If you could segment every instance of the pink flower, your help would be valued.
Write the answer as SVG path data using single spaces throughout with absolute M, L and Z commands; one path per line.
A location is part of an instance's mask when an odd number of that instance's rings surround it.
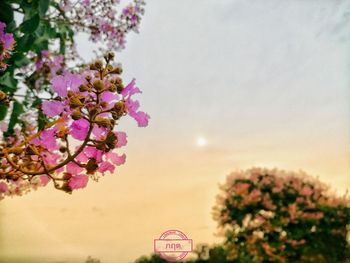
M 71 130 L 71 134 L 73 138 L 83 141 L 87 136 L 89 128 L 90 125 L 88 121 L 84 119 L 78 119 L 80 120 L 73 121 L 72 125 L 70 126 Z
M 0 182 L 0 193 L 4 193 L 8 191 L 8 187 L 6 183 L 2 182 Z
M 2 47 L 0 51 L 0 71 L 2 71 L 6 69 L 7 68 L 7 64 L 6 64 L 2 61 L 10 57 L 10 51 L 12 50 L 14 42 L 13 34 L 11 33 L 5 33 L 6 24 L 1 22 L 0 23 L 0 46 Z
M 135 100 L 130 99 L 132 98 L 127 98 L 125 102 L 126 107 L 128 112 L 137 112 L 137 111 L 139 107 L 140 106 L 139 101 Z
M 35 63 L 36 69 L 36 71 L 40 71 L 45 63 L 50 69 L 50 76 L 52 79 L 55 75 L 56 76 L 57 71 L 62 68 L 62 64 L 64 60 L 64 56 L 63 55 L 51 56 L 49 51 L 47 50 L 43 50 L 41 53 L 41 55 L 37 60 Z
M 50 180 L 50 179 L 47 175 L 44 175 L 40 176 L 40 179 L 42 186 L 46 186 Z
M 97 149 L 93 147 L 92 147 L 89 146 L 84 149 L 84 153 L 88 158 L 89 159 L 94 158 L 98 163 L 102 162 L 102 157 L 103 153 L 102 151 Z
M 67 95 L 67 87 L 66 85 L 64 76 L 60 75 L 59 76 L 55 76 L 55 77 L 51 79 L 51 83 L 53 87 L 53 89 L 59 96 L 66 97 Z
M 313 190 L 308 186 L 304 186 L 301 191 L 301 194 L 305 196 L 311 196 L 313 194 Z
M 115 169 L 115 166 L 113 165 L 109 162 L 102 162 L 98 170 L 99 172 L 104 173 L 107 171 L 110 171 L 108 172 L 113 173 Z
M 235 190 L 236 194 L 240 195 L 243 194 L 247 193 L 248 190 L 250 186 L 250 184 L 246 183 L 237 183 L 235 186 Z
M 149 121 L 150 117 L 149 115 L 144 112 L 140 111 L 139 112 L 131 114 L 130 116 L 132 116 L 137 122 L 139 127 L 144 127 L 148 126 Z
M 84 152 L 82 152 L 76 157 L 76 161 L 81 162 L 87 162 L 89 159 Z
M 93 135 L 95 136 L 97 140 L 101 140 L 107 133 L 107 129 L 102 127 L 99 127 L 99 126 L 95 124 L 92 131 Z
M 72 176 L 69 181 L 68 186 L 69 184 L 70 189 L 74 190 L 75 189 L 85 188 L 88 182 L 88 176 L 84 175 L 75 175 L 77 176 Z
M 66 167 L 67 173 L 69 173 L 73 175 L 80 174 L 78 173 L 82 172 L 83 169 L 75 163 L 73 162 L 69 162 Z
M 8 128 L 8 124 L 4 122 L 1 122 L 0 125 L 0 131 L 5 132 Z
M 60 75 L 56 76 L 51 79 L 51 83 L 54 91 L 60 96 L 62 97 L 66 97 L 69 89 L 70 90 L 76 92 L 78 91 L 79 86 L 85 82 L 81 75 L 75 74 L 68 72 L 67 71 L 64 75 Z
M 116 132 L 117 142 L 116 147 L 119 148 L 125 146 L 127 143 L 127 136 L 125 132 Z
M 124 154 L 120 156 L 117 154 L 112 152 L 108 152 L 106 155 L 106 157 L 110 160 L 116 165 L 118 166 L 124 164 L 126 160 L 126 155 Z
M 302 218 L 312 220 L 318 220 L 324 217 L 324 216 L 323 212 L 305 212 L 302 214 Z
M 42 132 L 41 133 L 39 137 L 34 138 L 31 142 L 32 143 L 36 145 L 40 145 L 47 149 L 47 150 L 52 151 L 58 149 L 58 145 L 55 137 L 57 129 L 55 127 L 51 129 L 47 129 Z
M 54 101 L 44 101 L 42 104 L 42 109 L 44 113 L 47 117 L 54 117 L 62 113 L 64 109 L 64 106 L 62 102 L 60 101 L 52 100 Z
M 136 120 L 138 124 L 139 127 L 146 127 L 148 124 L 150 116 L 147 114 L 141 111 L 137 111 L 139 107 L 139 103 L 138 101 L 134 101 L 128 98 L 125 103 L 126 109 L 130 116 Z
M 122 94 L 125 99 L 126 96 L 125 103 L 126 109 L 129 115 L 137 121 L 139 127 L 146 127 L 148 124 L 150 117 L 149 115 L 144 112 L 140 111 L 138 111 L 140 105 L 138 101 L 136 100 L 132 100 L 131 97 L 133 95 L 141 92 L 139 88 L 135 86 L 135 79 L 133 79 L 124 89 L 121 94 Z
M 135 79 L 133 79 L 123 90 L 121 94 L 125 97 L 128 96 L 130 97 L 131 96 L 138 93 L 142 93 L 140 89 L 139 88 L 135 86 Z
M 118 95 L 115 93 L 108 91 L 106 91 L 102 93 L 101 96 L 101 100 L 105 102 L 109 103 L 117 99 L 118 99 Z
M 47 165 L 51 165 L 54 166 L 58 163 L 58 159 L 59 160 L 61 156 L 58 154 L 50 152 L 46 152 L 42 154 L 44 161 Z
M 263 203 L 264 207 L 270 210 L 272 210 L 276 209 L 276 207 L 269 196 L 267 195 L 265 195 L 263 199 Z

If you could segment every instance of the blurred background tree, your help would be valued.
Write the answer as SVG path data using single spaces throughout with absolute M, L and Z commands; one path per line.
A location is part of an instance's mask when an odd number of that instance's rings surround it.
M 254 168 L 249 170 L 235 172 L 228 176 L 226 182 L 221 188 L 221 193 L 217 199 L 217 204 L 214 210 L 214 218 L 218 221 L 221 232 L 225 239 L 225 249 L 228 254 L 228 258 L 236 262 L 345 262 L 349 248 L 348 234 L 350 221 L 350 202 L 347 196 L 339 197 L 334 193 L 330 191 L 329 187 L 318 180 L 302 172 L 297 173 L 274 169 L 266 169 Z

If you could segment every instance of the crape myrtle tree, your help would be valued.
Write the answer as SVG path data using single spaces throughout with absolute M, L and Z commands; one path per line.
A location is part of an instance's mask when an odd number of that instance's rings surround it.
M 348 256 L 349 246 L 350 204 L 348 196 L 339 197 L 330 191 L 329 187 L 317 179 L 302 172 L 291 172 L 275 169 L 252 168 L 248 170 L 235 172 L 228 176 L 225 184 L 221 185 L 221 192 L 217 198 L 217 203 L 214 209 L 214 217 L 219 223 L 220 231 L 225 237 L 225 250 L 227 251 L 228 259 L 234 262 L 310 262 L 344 262 Z
M 141 92 L 134 79 L 125 84 L 121 77 L 122 71 L 120 64 L 115 64 L 115 52 L 125 48 L 126 36 L 129 32 L 137 32 L 144 10 L 144 2 L 139 0 L 121 5 L 118 0 L 0 0 L 0 161 L 0 200 L 6 196 L 21 195 L 31 190 L 50 183 L 57 189 L 70 193 L 75 189 L 84 188 L 90 180 L 96 180 L 107 172 L 114 173 L 115 167 L 125 162 L 125 155 L 119 153 L 119 148 L 127 143 L 126 134 L 116 128 L 122 116 L 128 115 L 135 119 L 140 128 L 148 125 L 149 115 L 139 109 L 139 102 L 132 97 Z M 100 58 L 87 65 L 81 58 L 75 48 L 75 37 L 78 32 L 83 32 L 88 35 L 91 42 L 97 42 L 99 47 L 96 53 L 101 54 Z

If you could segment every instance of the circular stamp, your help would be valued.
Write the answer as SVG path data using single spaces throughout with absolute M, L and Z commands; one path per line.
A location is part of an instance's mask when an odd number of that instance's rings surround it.
M 192 251 L 193 242 L 182 232 L 178 230 L 167 230 L 157 239 L 154 240 L 154 252 L 159 254 L 162 258 L 168 261 L 175 262 L 180 260 L 184 258 L 188 253 Z

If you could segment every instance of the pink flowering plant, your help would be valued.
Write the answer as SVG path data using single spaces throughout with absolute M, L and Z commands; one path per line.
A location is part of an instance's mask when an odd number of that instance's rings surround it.
M 217 203 L 214 209 L 214 218 L 218 221 L 221 234 L 226 237 L 225 246 L 228 253 L 228 258 L 234 262 L 345 262 L 349 249 L 348 236 L 350 221 L 350 203 L 347 197 L 338 197 L 330 192 L 329 188 L 318 180 L 302 172 L 295 173 L 275 169 L 271 170 L 267 169 L 254 168 L 249 170 L 235 172 L 228 176 L 225 184 L 221 186 L 221 192 L 217 198 Z
M 70 193 L 77 189 L 84 188 L 92 180 L 96 180 L 107 173 L 114 173 L 117 166 L 124 164 L 126 157 L 119 149 L 127 144 L 127 134 L 116 127 L 122 118 L 128 115 L 136 121 L 140 128 L 148 125 L 149 115 L 140 110 L 140 102 L 133 97 L 141 92 L 134 79 L 125 85 L 121 76 L 123 67 L 115 61 L 115 53 L 111 51 L 123 49 L 127 32 L 137 30 L 143 11 L 143 1 L 136 1 L 128 5 L 117 14 L 118 1 L 48 1 L 44 0 L 20 1 L 5 0 L 0 2 L 0 45 L 0 175 L 0 200 L 6 196 L 21 195 L 41 186 L 46 186 L 51 182 L 56 189 Z M 78 55 L 74 49 L 74 34 L 79 31 L 89 33 L 91 41 L 102 41 L 103 59 L 96 59 L 93 63 L 85 64 L 77 61 Z M 17 21 L 14 17 L 16 13 L 24 20 L 17 26 Z

